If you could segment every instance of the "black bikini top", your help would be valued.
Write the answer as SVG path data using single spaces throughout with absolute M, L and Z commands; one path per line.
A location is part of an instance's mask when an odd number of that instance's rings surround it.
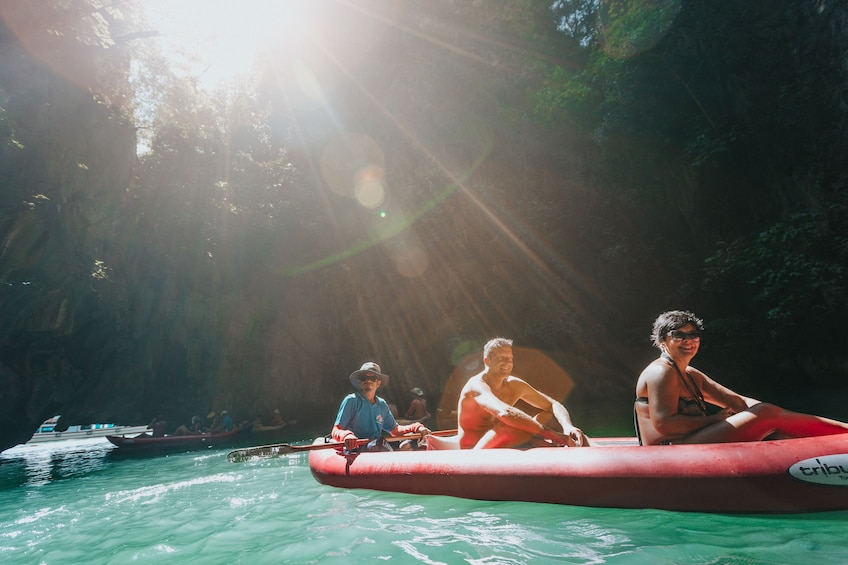
M 667 361 L 673 366 L 689 392 L 694 398 L 703 413 L 706 413 L 707 407 L 705 400 L 702 393 L 692 377 L 679 369 L 675 362 L 667 352 L 663 352 L 661 358 Z

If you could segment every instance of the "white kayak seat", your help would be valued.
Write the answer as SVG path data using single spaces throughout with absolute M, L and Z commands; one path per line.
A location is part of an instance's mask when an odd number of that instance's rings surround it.
M 450 436 L 441 436 L 429 435 L 426 437 L 427 445 L 427 450 L 460 450 L 459 439 L 458 435 Z

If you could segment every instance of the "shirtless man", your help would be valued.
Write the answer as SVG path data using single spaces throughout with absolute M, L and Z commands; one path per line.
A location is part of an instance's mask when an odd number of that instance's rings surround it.
M 461 449 L 470 449 L 515 447 L 526 443 L 535 436 L 554 444 L 573 447 L 590 445 L 589 438 L 573 425 L 568 412 L 563 405 L 519 378 L 511 375 L 513 364 L 512 339 L 494 338 L 485 345 L 483 354 L 485 367 L 482 372 L 469 379 L 461 391 L 458 407 L 458 435 Z M 514 406 L 520 399 L 543 411 L 535 418 Z M 562 433 L 546 427 L 543 422 L 552 414 L 562 428 Z
M 418 387 L 415 387 L 410 390 L 416 397 L 412 400 L 404 418 L 413 422 L 421 422 L 423 423 L 430 419 L 431 415 L 427 409 L 427 403 L 422 389 Z

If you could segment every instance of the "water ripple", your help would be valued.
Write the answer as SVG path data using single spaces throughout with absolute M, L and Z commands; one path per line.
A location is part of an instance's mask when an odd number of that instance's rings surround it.
M 188 488 L 193 486 L 214 483 L 231 483 L 236 482 L 237 478 L 230 474 L 217 474 L 204 477 L 167 484 L 160 484 L 142 487 L 135 489 L 105 494 L 105 500 L 119 504 L 127 501 L 134 502 L 146 499 L 143 503 L 149 504 L 159 502 L 162 496 L 180 489 Z

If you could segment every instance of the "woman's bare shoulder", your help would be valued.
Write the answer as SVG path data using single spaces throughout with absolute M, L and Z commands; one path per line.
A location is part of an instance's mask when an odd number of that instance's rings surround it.
M 666 378 L 672 371 L 672 367 L 662 359 L 658 358 L 649 363 L 642 372 L 640 376 L 640 380 L 649 379 L 653 380 Z

